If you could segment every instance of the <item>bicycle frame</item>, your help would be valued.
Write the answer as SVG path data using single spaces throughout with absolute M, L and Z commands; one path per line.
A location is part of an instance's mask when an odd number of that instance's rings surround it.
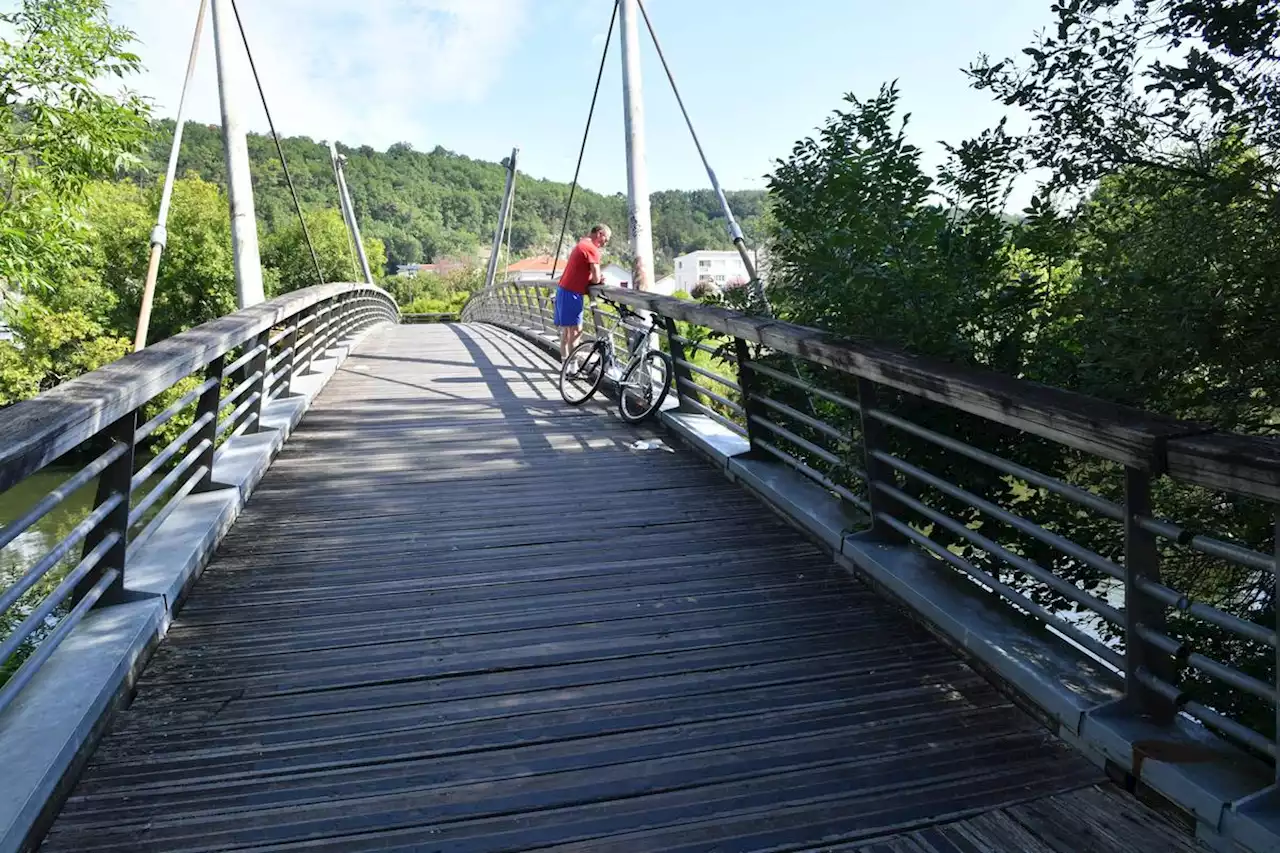
M 625 324 L 629 317 L 641 316 L 620 306 L 618 321 L 610 327 L 601 339 L 605 347 L 606 373 L 611 368 L 619 368 L 617 374 L 619 378 L 624 375 L 638 363 L 650 349 L 650 338 L 656 332 L 658 322 L 655 314 L 647 330 L 632 329 Z M 612 334 L 617 328 L 620 324 L 629 332 L 633 332 L 638 338 L 636 343 L 628 345 L 628 358 L 625 364 L 620 364 L 616 356 L 616 346 Z

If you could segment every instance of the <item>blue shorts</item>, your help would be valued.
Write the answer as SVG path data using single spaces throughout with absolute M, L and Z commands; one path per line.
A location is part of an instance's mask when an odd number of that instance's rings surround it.
M 557 288 L 554 312 L 554 322 L 557 327 L 578 327 L 582 325 L 584 310 L 584 295 L 573 292 L 563 288 Z

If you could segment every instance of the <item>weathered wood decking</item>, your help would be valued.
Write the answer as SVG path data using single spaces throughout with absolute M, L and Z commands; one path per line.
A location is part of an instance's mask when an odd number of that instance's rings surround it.
M 926 633 L 839 571 L 819 551 L 689 452 L 631 448 L 656 432 L 625 427 L 599 403 L 575 410 L 560 402 L 545 362 L 521 343 L 484 326 L 402 326 L 376 334 L 344 365 L 273 467 L 193 593 L 46 840 L 47 851 L 488 851 L 542 849 L 630 851 L 854 850 L 893 853 L 1165 853 L 1195 847 L 1050 737 Z

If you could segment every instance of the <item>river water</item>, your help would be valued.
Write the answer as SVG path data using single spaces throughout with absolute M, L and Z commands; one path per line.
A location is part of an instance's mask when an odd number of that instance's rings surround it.
M 95 486 L 91 483 L 70 496 L 33 526 L 0 550 L 0 591 L 6 590 L 35 565 L 84 518 L 93 505 Z M 38 502 L 75 472 L 45 470 L 32 476 L 0 495 L 0 528 L 4 528 L 22 517 Z M 0 614 L 0 641 L 8 636 L 30 613 L 32 608 L 57 580 L 58 576 L 73 566 L 80 558 L 80 548 L 73 548 L 61 566 L 56 567 L 48 578 L 7 611 Z M 56 624 L 56 614 L 47 619 L 41 633 L 46 632 Z M 0 684 L 7 675 L 5 661 L 0 661 Z

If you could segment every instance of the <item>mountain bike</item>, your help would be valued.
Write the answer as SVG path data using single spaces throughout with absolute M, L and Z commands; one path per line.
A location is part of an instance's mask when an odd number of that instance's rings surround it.
M 619 321 L 597 340 L 584 341 L 572 350 L 561 366 L 559 385 L 561 396 L 569 405 L 581 405 L 595 395 L 606 375 L 617 381 L 620 415 L 628 423 L 639 423 L 659 410 L 669 391 L 673 367 L 670 357 L 665 353 L 651 347 L 650 341 L 656 330 L 658 321 L 655 314 L 647 328 L 626 326 L 627 320 L 640 318 L 640 314 L 618 305 Z M 618 362 L 613 335 L 619 323 L 628 331 L 628 358 L 625 364 Z

